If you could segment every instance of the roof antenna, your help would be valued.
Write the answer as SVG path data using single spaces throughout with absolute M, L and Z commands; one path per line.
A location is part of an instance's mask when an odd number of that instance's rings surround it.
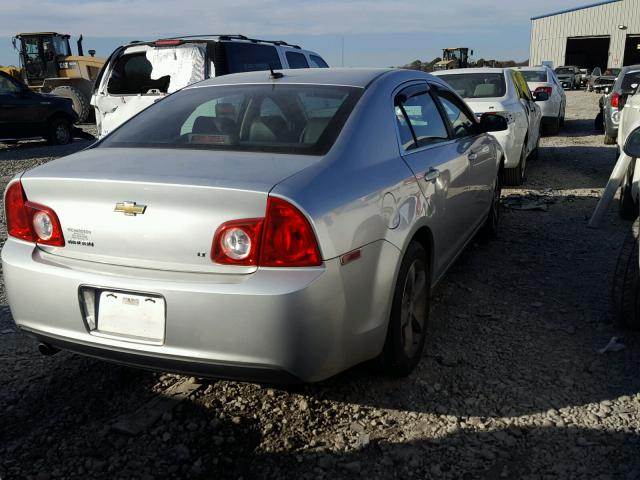
M 278 79 L 283 77 L 284 76 L 283 73 L 279 72 L 275 72 L 270 62 L 269 64 L 270 74 L 270 78 L 273 79 Z

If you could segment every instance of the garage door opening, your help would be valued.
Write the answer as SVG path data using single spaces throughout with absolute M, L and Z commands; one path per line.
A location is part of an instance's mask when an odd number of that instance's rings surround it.
M 640 64 L 640 35 L 627 35 L 625 46 L 624 60 L 623 64 L 624 66 L 631 65 Z
M 599 36 L 597 37 L 575 37 L 567 39 L 565 65 L 571 65 L 586 69 L 590 71 L 595 67 L 599 67 L 603 70 L 607 68 L 609 53 L 610 36 Z

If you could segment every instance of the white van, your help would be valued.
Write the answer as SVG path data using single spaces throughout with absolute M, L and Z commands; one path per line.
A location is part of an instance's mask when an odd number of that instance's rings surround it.
M 145 108 L 164 96 L 191 84 L 207 78 L 238 72 L 303 68 L 328 68 L 327 64 L 318 54 L 284 42 L 252 39 L 242 35 L 206 35 L 163 39 L 151 42 L 134 42 L 116 49 L 107 60 L 95 82 L 91 103 L 95 108 L 98 136 L 102 137 Z

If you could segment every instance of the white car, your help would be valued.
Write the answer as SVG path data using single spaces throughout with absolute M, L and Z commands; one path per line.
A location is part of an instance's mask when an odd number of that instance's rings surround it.
M 508 127 L 506 131 L 495 132 L 494 136 L 499 142 L 505 154 L 504 173 L 504 182 L 508 185 L 521 185 L 524 179 L 527 158 L 537 155 L 540 134 L 541 110 L 536 101 L 544 101 L 549 97 L 541 91 L 534 99 L 520 71 L 508 68 L 472 68 L 433 72 L 435 76 L 440 76 L 456 90 L 478 117 L 486 113 L 500 114 L 507 119 Z
M 542 126 L 549 134 L 557 134 L 564 123 L 566 106 L 566 94 L 553 70 L 545 66 L 537 66 L 533 67 L 519 67 L 518 69 L 524 77 L 530 89 L 534 96 L 541 92 L 545 92 L 550 96 L 548 100 L 538 102 L 542 113 Z
M 116 49 L 110 56 L 96 79 L 91 103 L 95 108 L 96 122 L 99 138 L 104 136 L 138 113 L 163 97 L 198 81 L 227 74 L 250 71 L 310 68 L 328 68 L 327 63 L 316 53 L 282 41 L 270 41 L 251 39 L 242 35 L 205 35 L 201 36 L 162 39 L 149 42 L 134 42 Z
M 640 169 L 636 169 L 636 158 L 632 157 L 621 185 L 619 209 L 620 215 L 623 219 L 634 220 L 638 215 L 639 196 L 638 187 L 640 180 Z M 618 153 L 622 152 L 625 144 L 631 133 L 640 126 L 640 93 L 628 97 L 620 113 L 617 139 L 618 149 Z

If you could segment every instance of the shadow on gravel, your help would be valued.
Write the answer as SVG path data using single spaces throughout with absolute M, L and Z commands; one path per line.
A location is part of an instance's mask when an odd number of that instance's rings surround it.
M 93 144 L 96 140 L 83 140 L 77 139 L 67 145 L 48 145 L 45 141 L 37 142 L 36 141 L 30 142 L 19 143 L 14 146 L 6 148 L 0 148 L 0 162 L 4 161 L 27 160 L 35 158 L 50 157 L 59 157 L 69 155 L 77 152 Z
M 539 146 L 539 159 L 528 161 L 526 165 L 526 178 L 524 184 L 517 186 L 506 186 L 505 189 L 514 190 L 525 190 L 535 188 L 577 189 L 594 188 L 604 188 L 617 159 L 615 147 L 605 146 L 600 147 L 579 145 L 570 147 L 564 146 Z
M 560 135 L 564 137 L 572 137 L 590 135 L 596 135 L 603 136 L 602 132 L 595 129 L 594 122 L 596 116 L 598 112 L 594 110 L 593 119 L 566 119 L 564 127 L 561 130 Z

